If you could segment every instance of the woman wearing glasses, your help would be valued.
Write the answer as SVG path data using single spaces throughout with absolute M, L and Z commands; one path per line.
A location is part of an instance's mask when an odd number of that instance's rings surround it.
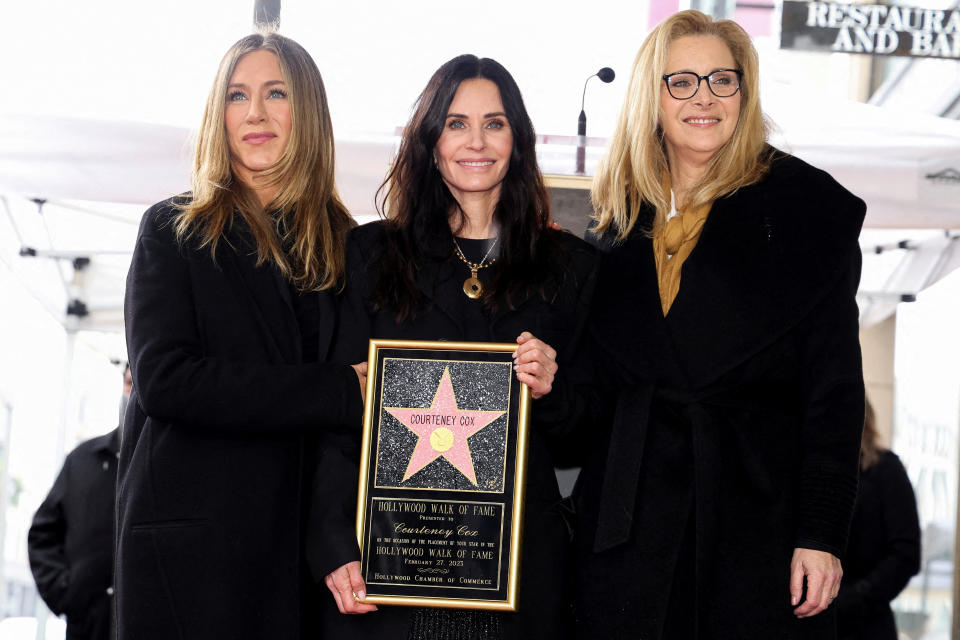
M 595 294 L 591 332 L 600 380 L 574 380 L 578 368 L 563 368 L 549 403 L 578 416 L 586 447 L 593 445 L 574 495 L 579 521 L 576 539 L 577 631 L 582 638 L 704 639 L 831 638 L 836 634 L 830 604 L 839 586 L 843 550 L 856 492 L 863 392 L 855 296 L 861 264 L 857 240 L 865 205 L 822 171 L 768 146 L 758 94 L 758 59 L 747 35 L 737 24 L 686 10 L 667 19 L 647 37 L 636 58 L 626 99 L 608 155 L 595 180 L 593 194 L 600 242 L 606 251 Z

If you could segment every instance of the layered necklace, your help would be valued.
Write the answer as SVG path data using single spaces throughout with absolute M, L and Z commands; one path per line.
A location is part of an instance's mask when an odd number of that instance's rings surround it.
M 475 263 L 468 260 L 462 251 L 455 237 L 453 239 L 455 251 L 458 257 L 470 268 L 471 274 L 463 283 L 463 291 L 468 298 L 477 299 L 481 297 L 483 293 L 483 284 L 478 278 L 478 271 L 483 268 L 488 267 L 496 261 L 496 258 L 487 260 L 497 243 L 498 238 L 494 240 L 479 263 Z

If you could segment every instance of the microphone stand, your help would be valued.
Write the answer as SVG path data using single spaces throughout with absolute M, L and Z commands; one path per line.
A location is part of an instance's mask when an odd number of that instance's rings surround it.
M 577 139 L 576 162 L 576 167 L 575 174 L 580 175 L 585 175 L 585 161 L 586 131 L 587 119 L 585 111 L 585 93 L 587 84 L 591 78 L 598 74 L 593 74 L 586 79 L 584 86 L 582 97 L 581 110 L 578 120 Z

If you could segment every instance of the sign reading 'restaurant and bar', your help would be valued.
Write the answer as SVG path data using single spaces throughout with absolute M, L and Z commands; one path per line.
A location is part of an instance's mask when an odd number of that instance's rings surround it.
M 784 0 L 781 27 L 781 48 L 834 52 L 956 59 L 960 61 L 960 9 L 932 9 L 880 4 L 852 4 L 833 2 Z

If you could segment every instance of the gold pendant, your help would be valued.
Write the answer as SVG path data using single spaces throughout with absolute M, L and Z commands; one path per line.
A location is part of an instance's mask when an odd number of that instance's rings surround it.
M 476 299 L 480 298 L 483 292 L 483 286 L 480 280 L 476 276 L 475 272 L 463 282 L 463 290 L 465 294 L 468 297 L 472 299 Z

